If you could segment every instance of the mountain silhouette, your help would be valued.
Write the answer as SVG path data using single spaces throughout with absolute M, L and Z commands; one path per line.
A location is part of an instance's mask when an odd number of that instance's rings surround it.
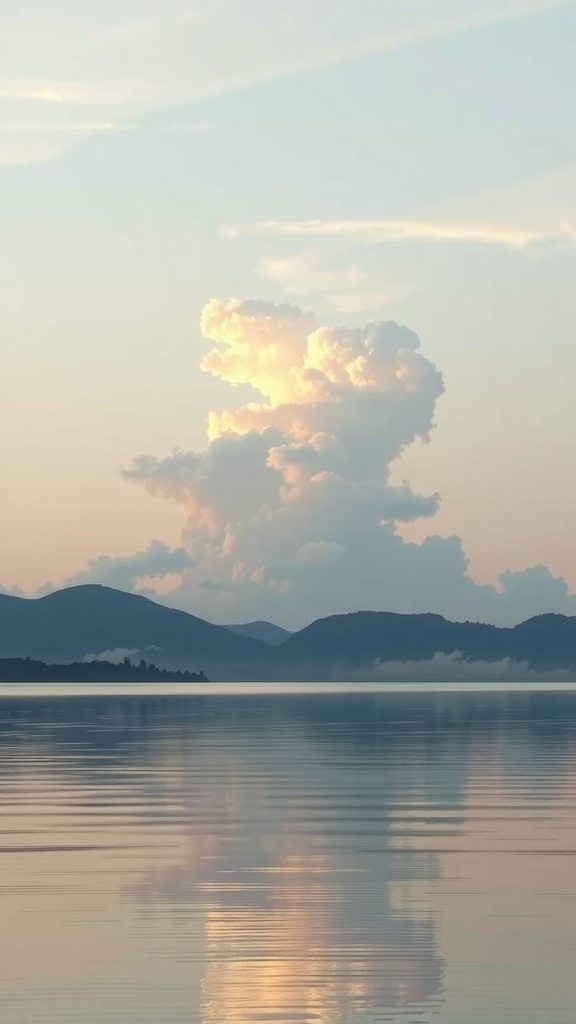
M 226 628 L 240 635 L 251 637 L 260 640 L 269 645 L 276 646 L 280 644 L 290 636 L 291 632 L 273 623 L 260 620 L 243 624 L 237 624 L 227 625 Z
M 317 667 L 335 665 L 357 668 L 373 665 L 376 660 L 400 662 L 429 660 L 439 653 L 448 655 L 459 652 L 469 660 L 495 662 L 507 659 L 528 663 L 533 670 L 576 669 L 576 618 L 553 614 L 536 616 L 514 627 L 499 627 L 488 624 L 468 622 L 453 622 L 435 614 L 402 614 L 362 611 L 319 619 L 287 639 L 281 648 L 285 658 L 293 665 L 314 663 Z
M 359 612 L 322 618 L 274 645 L 262 638 L 273 624 L 261 623 L 232 628 L 214 625 L 190 614 L 164 606 L 142 596 L 130 594 L 99 585 L 86 585 L 65 589 L 35 600 L 0 594 L 0 658 L 31 658 L 47 662 L 79 662 L 91 655 L 117 662 L 123 655 L 138 663 L 142 657 L 163 669 L 205 671 L 210 679 L 265 680 L 315 680 L 345 678 L 348 673 L 371 669 L 376 661 L 425 662 L 437 655 L 458 653 L 472 661 L 499 662 L 505 659 L 526 663 L 534 670 L 545 671 L 561 669 L 576 671 L 576 618 L 546 613 L 508 629 L 480 623 L 451 622 L 436 614 L 406 615 L 383 612 Z M 251 626 L 260 626 L 260 640 L 245 633 Z
M 184 612 L 168 608 L 142 596 L 130 594 L 100 585 L 84 585 L 61 590 L 41 598 L 31 599 L 0 595 L 0 658 L 31 658 L 51 662 L 81 661 L 87 656 L 129 650 L 138 661 L 142 652 L 151 661 L 150 648 L 154 648 L 153 661 L 163 668 L 203 670 L 210 676 L 210 665 L 220 674 L 236 664 L 247 665 L 263 661 L 269 649 L 265 644 L 250 637 L 245 637 Z

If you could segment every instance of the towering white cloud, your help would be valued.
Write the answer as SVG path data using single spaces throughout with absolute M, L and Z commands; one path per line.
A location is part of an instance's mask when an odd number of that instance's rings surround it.
M 199 614 L 228 619 L 233 608 L 246 617 L 275 618 L 293 628 L 321 615 L 362 608 L 408 611 L 436 610 L 452 617 L 512 621 L 545 609 L 551 599 L 555 610 L 576 610 L 563 580 L 554 580 L 546 569 L 502 576 L 500 589 L 477 586 L 467 574 L 467 561 L 458 538 L 431 537 L 420 545 L 403 542 L 396 525 L 436 514 L 439 495 L 416 495 L 407 482 L 397 487 L 390 483 L 391 466 L 404 449 L 417 438 L 428 439 L 433 428 L 436 402 L 443 392 L 443 378 L 431 361 L 421 354 L 417 335 L 392 322 L 371 322 L 360 328 L 330 328 L 319 325 L 314 316 L 293 306 L 254 301 L 211 301 L 202 310 L 201 329 L 214 346 L 201 361 L 203 370 L 232 385 L 252 385 L 255 401 L 209 415 L 207 448 L 201 452 L 176 451 L 162 459 L 141 455 L 123 472 L 126 479 L 143 484 L 151 494 L 175 500 L 185 513 L 184 545 L 192 564 L 185 572 L 183 585 L 169 597 Z

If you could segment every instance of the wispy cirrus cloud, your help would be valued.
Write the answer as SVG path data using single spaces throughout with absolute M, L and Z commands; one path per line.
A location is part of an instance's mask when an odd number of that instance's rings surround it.
M 181 132 L 203 132 L 216 127 L 210 123 L 181 123 L 150 126 L 143 122 L 117 121 L 82 121 L 60 120 L 29 121 L 13 120 L 0 123 L 0 166 L 19 165 L 30 163 L 44 162 L 58 156 L 70 146 L 92 135 L 116 135 L 128 132 L 134 133 L 148 131 L 157 135 Z
M 133 102 L 177 102 L 286 74 L 329 66 L 367 54 L 381 52 L 571 6 L 572 0 L 451 0 L 437 0 L 433 8 L 419 0 L 380 2 L 373 0 L 342 0 L 336 9 L 330 0 L 317 0 L 315 18 L 307 0 L 294 0 L 288 22 L 281 8 L 261 0 L 251 0 L 239 10 L 233 0 L 197 0 L 192 11 L 187 0 L 166 0 L 161 10 L 149 4 L 149 13 L 135 15 L 130 0 L 118 0 L 108 7 L 80 4 L 71 13 L 57 0 L 48 19 L 31 0 L 20 0 L 17 14 L 0 14 L 0 31 L 5 42 L 0 97 L 53 103 L 122 104 Z M 26 77 L 22 68 L 49 68 L 51 73 Z M 212 60 L 216 45 L 221 55 L 218 61 Z M 154 44 L 154 61 L 149 60 Z
M 135 122 L 93 122 L 89 121 L 81 122 L 72 121 L 60 122 L 47 122 L 30 123 L 10 122 L 0 123 L 0 132 L 82 132 L 116 132 L 152 130 L 156 133 L 186 131 L 208 131 L 216 126 L 210 123 L 195 123 L 169 124 L 151 129 L 146 125 Z
M 116 80 L 78 81 L 54 78 L 50 79 L 31 79 L 11 78 L 0 80 L 0 100 L 6 100 L 62 106 L 120 106 L 135 100 L 143 101 L 151 92 L 151 85 L 145 81 Z
M 488 245 L 514 249 L 524 249 L 549 245 L 574 245 L 576 241 L 576 229 L 570 224 L 564 223 L 548 229 L 534 229 L 522 227 L 497 226 L 491 224 L 425 221 L 415 220 L 317 220 L 295 221 L 265 221 L 248 224 L 227 225 L 223 230 L 225 237 L 239 237 L 243 235 L 255 235 L 294 238 L 309 238 L 337 239 L 369 243 L 407 241 L 421 243 Z
M 0 132 L 82 132 L 111 132 L 129 129 L 132 125 L 116 124 L 109 122 L 92 122 L 88 121 L 82 122 L 71 121 L 62 123 L 54 122 L 8 122 L 0 123 Z
M 263 0 L 247 0 L 241 6 L 229 0 L 167 0 L 160 6 L 152 2 L 141 2 L 136 13 L 132 0 L 96 5 L 79 0 L 71 5 L 62 0 L 54 0 L 48 18 L 35 0 L 21 0 L 0 17 L 0 103 L 17 103 L 30 108 L 25 117 L 37 121 L 33 107 L 97 109 L 97 119 L 107 121 L 121 109 L 123 119 L 294 74 L 330 67 L 371 54 L 382 53 L 569 6 L 569 0 L 436 0 L 434 5 L 418 0 L 349 0 L 317 0 L 311 13 L 309 0 L 293 0 L 288 19 L 282 6 Z M 19 149 L 17 141 L 0 151 L 9 154 L 9 160 L 47 159 L 59 149 L 26 140 Z M 73 141 L 62 136 L 61 149 Z
M 317 220 L 301 221 L 271 221 L 232 225 L 222 228 L 224 237 L 241 238 L 247 236 L 280 239 L 291 252 L 262 259 L 256 268 L 262 275 L 280 286 L 288 296 L 303 299 L 328 312 L 349 313 L 382 311 L 392 303 L 407 296 L 414 288 L 404 277 L 401 281 L 392 271 L 389 259 L 384 259 L 383 247 L 399 242 L 417 245 L 487 247 L 529 253 L 543 253 L 576 245 L 576 231 L 569 222 L 561 223 L 557 228 L 498 225 L 495 221 L 407 220 Z M 305 246 L 294 253 L 294 243 L 310 241 L 315 243 L 311 248 Z
M 313 301 L 322 308 L 341 313 L 371 312 L 385 308 L 388 304 L 406 294 L 409 289 L 393 282 L 385 271 L 363 268 L 357 265 L 326 263 L 319 256 L 300 255 L 291 257 L 262 260 L 258 268 L 261 274 L 281 286 L 288 295 Z

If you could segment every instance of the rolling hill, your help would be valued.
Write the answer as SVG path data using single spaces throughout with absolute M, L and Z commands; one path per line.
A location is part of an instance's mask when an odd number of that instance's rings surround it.
M 168 608 L 147 598 L 98 585 L 86 585 L 64 589 L 41 598 L 31 599 L 0 595 L 0 658 L 30 658 L 52 662 L 80 661 L 88 655 L 120 651 L 133 652 L 135 658 L 141 655 L 163 668 L 185 668 L 193 671 L 215 669 L 217 674 L 226 673 L 228 666 L 247 666 L 264 661 L 270 647 L 250 637 L 245 637 L 184 612 Z
M 359 612 L 320 619 L 280 642 L 262 639 L 272 624 L 260 623 L 234 628 L 214 625 L 188 613 L 169 608 L 144 597 L 97 585 L 85 585 L 62 590 L 34 600 L 0 594 L 0 658 L 29 658 L 50 662 L 75 662 L 96 655 L 118 661 L 118 655 L 150 661 L 162 668 L 205 672 L 210 679 L 263 680 L 331 680 L 370 669 L 376 661 L 426 662 L 439 653 L 449 655 L 459 651 L 472 661 L 499 662 L 506 658 L 527 663 L 536 670 L 576 669 L 576 619 L 554 614 L 538 616 L 510 629 L 479 623 L 451 622 L 436 614 L 404 615 L 381 612 Z M 247 635 L 248 627 L 259 627 L 260 639 Z
M 240 635 L 251 637 L 260 640 L 269 645 L 276 646 L 284 642 L 288 637 L 292 635 L 289 631 L 273 623 L 261 620 L 242 624 L 237 624 L 227 625 L 226 628 Z
M 460 652 L 471 660 L 495 662 L 508 658 L 520 662 L 526 662 L 535 670 L 576 669 L 576 617 L 548 614 L 534 617 L 512 628 L 469 622 L 452 622 L 436 614 L 406 615 L 383 612 L 357 612 L 320 619 L 289 637 L 280 648 L 286 661 L 295 667 L 311 664 L 325 672 L 332 666 L 357 669 L 373 665 L 375 661 L 427 661 L 438 653 L 449 654 Z

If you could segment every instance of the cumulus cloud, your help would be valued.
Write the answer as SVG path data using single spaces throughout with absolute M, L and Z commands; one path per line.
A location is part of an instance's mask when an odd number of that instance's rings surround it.
M 189 552 L 183 547 L 172 549 L 160 540 L 152 540 L 148 547 L 132 555 L 115 557 L 109 556 L 100 556 L 89 561 L 87 568 L 77 573 L 65 581 L 65 587 L 87 584 L 101 584 L 127 591 L 131 591 L 142 578 L 160 578 L 172 574 L 180 574 L 192 566 L 193 562 Z M 48 584 L 42 589 L 46 592 L 54 589 L 53 584 Z
M 501 592 L 507 604 L 514 609 L 514 621 L 525 620 L 544 611 L 560 614 L 565 613 L 576 615 L 576 596 L 570 594 L 567 583 L 563 578 L 553 577 L 548 568 L 542 565 L 537 565 L 519 572 L 506 571 L 499 576 Z M 514 624 L 508 617 L 507 624 Z
M 383 662 L 379 660 L 368 670 L 346 675 L 345 679 L 355 681 L 393 682 L 397 683 L 410 682 L 450 683 L 471 682 L 528 683 L 551 682 L 565 682 L 574 680 L 574 674 L 564 670 L 555 670 L 545 673 L 533 671 L 527 662 L 518 662 L 508 658 L 493 662 L 479 660 L 473 661 L 468 659 L 460 652 L 454 652 L 448 655 L 439 652 L 427 661 L 393 662 Z
M 233 386 L 252 386 L 254 400 L 209 415 L 207 447 L 200 452 L 176 450 L 164 458 L 142 454 L 122 473 L 126 479 L 144 486 L 150 494 L 175 501 L 184 513 L 183 545 L 192 564 L 169 598 L 201 615 L 227 621 L 234 610 L 246 618 L 273 618 L 294 629 L 322 615 L 366 608 L 404 612 L 437 611 L 450 618 L 512 623 L 544 610 L 576 613 L 576 597 L 569 594 L 566 583 L 541 566 L 524 573 L 503 573 L 497 587 L 477 585 L 468 574 L 468 562 L 460 539 L 431 536 L 420 545 L 403 541 L 398 525 L 436 514 L 440 496 L 416 494 L 408 483 L 391 484 L 391 468 L 403 450 L 417 438 L 428 440 L 433 429 L 436 404 L 444 389 L 441 373 L 421 351 L 419 338 L 407 328 L 392 322 L 375 321 L 358 328 L 323 327 L 312 314 L 291 305 L 256 301 L 210 301 L 201 313 L 202 334 L 214 345 L 200 363 L 205 371 Z

